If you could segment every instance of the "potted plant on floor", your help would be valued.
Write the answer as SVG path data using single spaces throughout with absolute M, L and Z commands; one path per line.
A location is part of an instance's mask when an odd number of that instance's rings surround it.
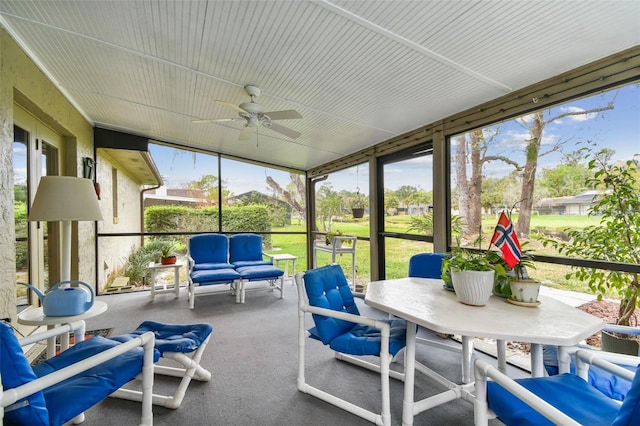
M 599 224 L 591 225 L 581 229 L 565 230 L 568 237 L 567 241 L 548 238 L 542 244 L 552 244 L 561 254 L 573 257 L 598 260 L 604 260 L 630 264 L 640 264 L 640 200 L 640 162 L 637 158 L 621 163 L 611 164 L 611 152 L 603 150 L 594 155 L 588 166 L 589 171 L 594 174 L 592 178 L 587 179 L 586 184 L 598 190 L 588 214 L 600 218 Z M 585 266 L 575 268 L 566 278 L 574 277 L 587 283 L 589 287 L 597 296 L 599 300 L 606 296 L 620 296 L 620 307 L 616 325 L 625 326 L 637 326 L 636 309 L 639 303 L 640 289 L 639 274 L 634 272 L 610 271 Z M 637 336 L 622 336 L 612 333 L 602 332 L 602 347 L 606 350 L 637 355 L 639 346 Z M 607 346 L 614 341 L 621 345 L 619 349 Z M 619 337 L 624 337 L 625 341 L 617 341 Z
M 504 268 L 499 264 L 495 264 L 491 262 L 489 253 L 481 252 L 474 252 L 458 248 L 452 252 L 450 257 L 443 259 L 442 272 L 442 279 L 447 283 L 451 283 L 456 294 L 460 302 L 466 304 L 474 306 L 481 306 L 485 305 L 491 296 L 494 283 L 494 277 L 496 273 L 504 274 Z
M 171 265 L 176 263 L 177 259 L 177 258 L 174 253 L 174 244 L 168 244 L 170 243 L 163 245 L 161 248 L 161 254 L 160 263 L 164 265 Z

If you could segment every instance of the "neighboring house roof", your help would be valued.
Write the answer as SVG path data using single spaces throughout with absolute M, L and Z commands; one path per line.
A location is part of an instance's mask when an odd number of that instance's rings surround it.
M 596 201 L 597 195 L 600 193 L 597 191 L 585 191 L 581 193 L 574 196 L 544 198 L 537 202 L 535 206 L 541 206 L 548 207 L 553 206 L 572 205 L 576 204 L 583 205 L 592 205 Z

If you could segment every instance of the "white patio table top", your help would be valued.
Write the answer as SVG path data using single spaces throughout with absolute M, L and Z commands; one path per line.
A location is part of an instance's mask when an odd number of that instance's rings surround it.
M 463 345 L 462 368 L 462 385 L 451 384 L 453 388 L 440 395 L 433 396 L 417 403 L 413 401 L 415 368 L 415 339 L 416 327 L 407 326 L 407 358 L 403 413 L 403 424 L 413 424 L 413 417 L 425 410 L 457 398 L 473 399 L 471 380 L 472 339 L 476 337 L 531 343 L 532 371 L 533 376 L 542 376 L 542 345 L 573 346 L 604 327 L 605 323 L 600 319 L 549 297 L 540 296 L 540 304 L 534 308 L 518 306 L 508 303 L 506 299 L 492 296 L 486 306 L 470 306 L 458 302 L 455 294 L 444 289 L 442 280 L 421 278 L 403 278 L 370 282 L 367 287 L 365 304 L 436 332 L 462 336 Z M 499 363 L 505 363 L 504 359 L 499 359 Z

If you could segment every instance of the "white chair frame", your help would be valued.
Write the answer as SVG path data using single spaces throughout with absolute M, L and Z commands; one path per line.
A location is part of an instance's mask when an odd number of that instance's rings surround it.
M 297 386 L 298 390 L 322 400 L 362 418 L 378 425 L 390 426 L 391 422 L 390 407 L 390 377 L 404 382 L 405 374 L 390 369 L 389 366 L 393 359 L 389 352 L 390 325 L 385 321 L 312 306 L 308 305 L 308 301 L 303 280 L 304 273 L 299 273 L 294 276 L 298 292 L 298 357 L 299 355 Z M 305 317 L 306 313 L 322 315 L 376 328 L 381 331 L 381 341 L 380 364 L 375 364 L 356 357 L 335 351 L 335 358 L 370 370 L 380 374 L 381 386 L 381 413 L 376 413 L 312 386 L 306 382 L 305 373 L 305 349 L 307 337 L 307 332 L 305 326 Z
M 116 357 L 136 347 L 143 346 L 144 348 L 142 375 L 142 389 L 141 393 L 142 411 L 140 425 L 153 425 L 152 400 L 155 337 L 152 331 L 141 335 L 136 338 L 59 370 L 14 388 L 5 390 L 0 385 L 0 420 L 4 419 L 4 408 L 13 404 L 17 401 L 65 380 Z M 66 333 L 73 332 L 77 334 L 79 330 L 84 330 L 85 325 L 84 321 L 78 321 L 73 323 L 60 326 L 42 333 L 38 333 L 19 340 L 21 346 L 25 346 Z M 75 425 L 84 421 L 84 414 L 80 414 L 72 420 Z
M 564 426 L 576 426 L 580 424 L 520 385 L 516 382 L 482 359 L 477 359 L 475 363 L 476 397 L 474 404 L 475 426 L 487 426 L 489 418 L 495 418 L 495 414 L 488 409 L 486 383 L 489 378 L 501 385 L 501 386 L 555 424 L 560 424 Z M 614 354 L 589 350 L 577 350 L 575 354 L 576 362 L 576 375 L 587 381 L 589 365 L 594 365 L 604 369 L 618 376 L 632 381 L 635 373 L 612 363 L 619 361 L 625 362 L 629 360 L 629 356 L 618 356 Z M 636 365 L 640 360 L 636 357 Z

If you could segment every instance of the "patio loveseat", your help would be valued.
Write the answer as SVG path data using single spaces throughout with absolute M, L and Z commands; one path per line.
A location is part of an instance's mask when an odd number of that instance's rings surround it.
M 252 281 L 268 281 L 270 290 L 276 289 L 280 291 L 280 298 L 283 298 L 283 283 L 284 271 L 274 266 L 270 260 L 264 260 L 262 249 L 262 238 L 259 234 L 247 233 L 236 234 L 230 237 L 217 233 L 207 233 L 191 237 L 188 244 L 188 295 L 190 309 L 194 308 L 197 287 L 222 284 L 230 286 L 230 290 L 236 297 L 236 303 L 245 303 L 246 283 Z

